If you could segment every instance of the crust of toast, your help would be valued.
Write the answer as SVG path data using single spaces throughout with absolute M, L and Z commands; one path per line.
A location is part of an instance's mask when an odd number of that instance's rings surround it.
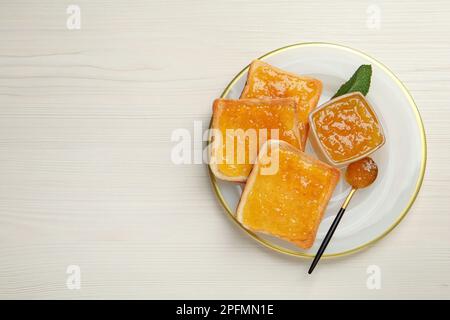
M 283 148 L 301 154 L 302 158 L 307 159 L 323 167 L 331 170 L 333 174 L 331 178 L 332 184 L 335 186 L 339 180 L 340 176 L 339 170 L 324 163 L 299 150 L 286 142 L 277 140 L 268 140 L 262 147 L 257 159 L 249 176 L 238 205 L 236 215 L 237 220 L 246 228 L 255 232 L 265 233 L 266 234 L 277 237 L 292 243 L 304 249 L 309 249 L 314 243 L 318 228 L 323 217 L 327 205 L 335 188 L 329 188 L 325 196 L 325 200 L 321 204 L 319 208 L 320 216 L 310 237 L 301 240 L 282 237 L 271 233 L 266 230 L 255 230 L 244 224 L 243 220 L 244 208 L 257 177 L 259 173 L 259 169 L 261 157 L 267 154 L 267 149 L 269 145 L 273 148 Z
M 217 163 L 214 161 L 211 162 L 211 159 L 215 157 L 218 152 L 217 146 L 214 142 L 214 137 L 211 132 L 209 139 L 210 145 L 210 161 L 209 165 L 212 172 L 213 172 L 214 176 L 222 180 L 230 181 L 235 182 L 245 182 L 248 178 L 244 176 L 231 177 L 223 174 L 219 171 Z M 221 112 L 221 103 L 224 99 L 215 99 L 213 103 L 213 114 L 211 126 L 211 129 L 218 129 L 218 123 Z
M 323 86 L 321 81 L 315 78 L 307 76 L 300 75 L 281 69 L 270 64 L 257 59 L 256 59 L 251 62 L 248 72 L 246 83 L 242 92 L 240 98 L 245 98 L 248 93 L 249 89 L 248 79 L 253 75 L 253 73 L 258 67 L 263 66 L 269 67 L 277 72 L 285 74 L 302 80 L 315 82 L 319 88 L 319 93 L 312 102 L 317 106 L 322 90 Z
M 295 112 L 294 125 L 292 129 L 298 141 L 299 145 L 301 145 L 302 141 L 298 127 L 298 120 L 296 115 L 298 114 L 297 104 L 293 98 L 260 99 L 252 98 L 250 99 L 239 99 L 239 101 L 247 101 L 253 103 L 263 102 L 266 104 L 277 104 L 284 101 L 294 102 L 294 108 Z M 246 182 L 248 177 L 249 176 L 236 176 L 234 177 L 223 174 L 218 168 L 217 163 L 210 161 L 209 165 L 211 170 L 216 177 L 222 180 L 236 182 Z M 211 129 L 217 129 L 219 124 L 219 120 L 221 115 L 223 103 L 225 103 L 228 101 L 237 101 L 232 99 L 216 99 L 213 104 L 213 114 L 211 126 Z M 217 147 L 218 147 L 214 142 L 214 138 L 211 132 L 209 139 L 211 148 L 210 151 L 210 159 L 215 158 L 215 157 L 219 151 Z

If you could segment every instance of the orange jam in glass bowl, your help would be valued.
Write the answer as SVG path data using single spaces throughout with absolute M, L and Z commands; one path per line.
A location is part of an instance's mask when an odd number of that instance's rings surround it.
M 338 166 L 344 165 L 362 158 L 370 154 L 379 148 L 384 144 L 385 140 L 382 127 L 373 109 L 361 93 L 357 92 L 338 97 L 324 104 L 310 114 L 310 121 L 312 129 L 311 140 L 312 144 L 315 149 L 328 163 Z

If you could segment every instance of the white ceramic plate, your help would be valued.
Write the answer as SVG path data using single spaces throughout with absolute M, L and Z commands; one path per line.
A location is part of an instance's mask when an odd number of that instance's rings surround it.
M 274 50 L 259 58 L 277 67 L 302 75 L 308 75 L 323 81 L 323 91 L 319 104 L 326 102 L 353 73 L 361 64 L 371 64 L 373 69 L 372 82 L 367 98 L 374 108 L 382 123 L 386 139 L 385 145 L 370 156 L 377 162 L 379 169 L 378 178 L 370 188 L 360 190 L 355 194 L 328 247 L 324 256 L 337 256 L 354 252 L 380 239 L 394 228 L 406 214 L 417 196 L 424 174 L 426 162 L 426 145 L 424 128 L 417 107 L 407 90 L 391 71 L 379 62 L 359 51 L 338 45 L 323 43 L 302 43 Z M 315 242 L 311 249 L 303 250 L 289 243 L 267 235 L 253 233 L 245 229 L 234 217 L 235 212 L 242 190 L 239 184 L 217 180 L 211 173 L 212 183 L 220 201 L 230 216 L 238 225 L 257 241 L 276 251 L 297 256 L 314 256 L 350 188 L 342 177 L 331 199 L 319 228 Z M 248 66 L 231 81 L 221 97 L 238 99 L 245 84 Z M 308 141 L 306 152 L 315 154 Z

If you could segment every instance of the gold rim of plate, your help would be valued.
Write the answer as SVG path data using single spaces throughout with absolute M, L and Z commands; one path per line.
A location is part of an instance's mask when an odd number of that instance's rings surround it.
M 419 176 L 416 185 L 415 190 L 407 205 L 400 214 L 394 223 L 378 236 L 368 242 L 349 250 L 331 254 L 324 254 L 323 257 L 339 257 L 351 254 L 366 248 L 385 237 L 389 233 L 399 224 L 409 211 L 418 194 L 422 184 L 425 172 L 427 157 L 427 150 L 425 130 L 418 108 L 406 87 L 394 74 L 390 69 L 380 62 L 361 51 L 345 46 L 331 43 L 319 42 L 305 42 L 286 46 L 274 50 L 257 58 L 261 60 L 288 50 L 300 47 L 329 47 L 347 51 L 363 57 L 386 72 L 394 81 L 406 96 L 409 102 L 409 104 L 415 115 L 416 120 L 421 132 L 421 137 L 422 157 Z M 313 254 L 291 250 L 275 244 L 261 237 L 255 233 L 245 228 L 236 218 L 233 212 L 225 200 L 217 183 L 217 181 L 209 166 L 209 174 L 213 188 L 217 197 L 224 208 L 229 218 L 251 237 L 258 242 L 268 248 L 274 251 L 292 256 L 305 258 L 313 258 Z M 236 82 L 242 78 L 249 68 L 249 64 L 236 75 L 227 86 L 221 95 L 221 98 L 226 97 Z

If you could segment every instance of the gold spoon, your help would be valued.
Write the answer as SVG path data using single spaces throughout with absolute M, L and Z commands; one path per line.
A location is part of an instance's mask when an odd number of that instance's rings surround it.
M 333 235 L 349 203 L 357 189 L 365 188 L 372 184 L 376 180 L 378 173 L 378 168 L 374 160 L 369 157 L 364 158 L 352 163 L 348 166 L 345 175 L 345 179 L 352 187 L 340 210 L 335 218 L 322 243 L 307 273 L 311 274 L 319 261 Z

